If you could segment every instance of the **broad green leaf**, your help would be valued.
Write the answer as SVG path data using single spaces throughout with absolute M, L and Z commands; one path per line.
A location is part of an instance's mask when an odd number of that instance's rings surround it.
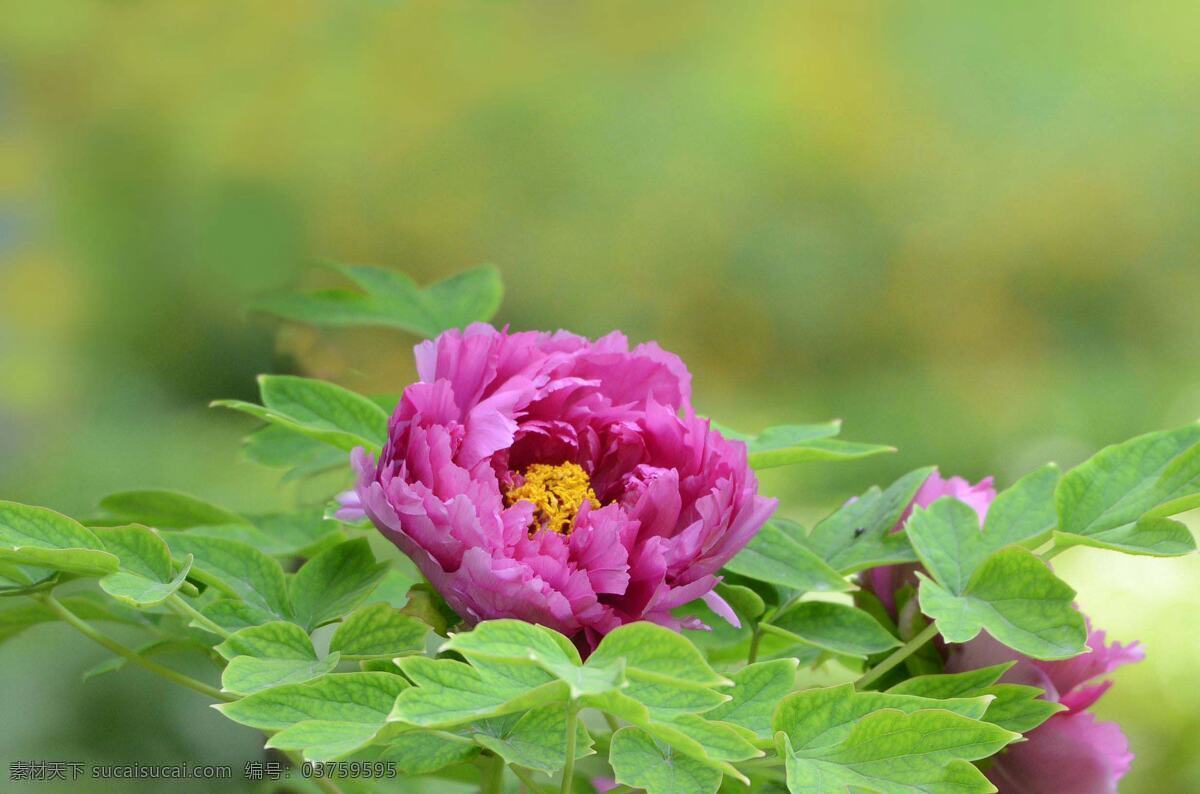
M 894 447 L 845 441 L 835 438 L 840 431 L 840 421 L 814 425 L 787 425 L 770 427 L 753 437 L 741 436 L 747 445 L 749 465 L 758 470 L 805 462 L 853 460 L 896 451 Z
M 511 726 L 504 724 L 503 729 L 494 733 L 488 731 L 489 723 L 481 724 L 473 735 L 474 741 L 503 758 L 508 763 L 544 772 L 550 776 L 563 768 L 566 758 L 566 705 L 554 704 L 530 709 Z M 579 758 L 593 754 L 592 739 L 580 719 L 576 724 L 575 756 Z
M 847 591 L 852 587 L 839 573 L 831 568 L 819 557 L 794 539 L 794 534 L 790 533 L 782 526 L 784 520 L 777 519 L 764 525 L 747 546 L 725 565 L 725 569 L 739 575 L 788 587 L 801 592 L 824 591 Z
M 345 615 L 363 602 L 387 571 L 387 564 L 376 561 L 366 538 L 358 538 L 332 547 L 306 562 L 291 580 L 289 588 L 290 597 L 296 621 L 310 630 Z
M 723 722 L 710 720 L 707 714 L 682 713 L 666 722 L 702 745 L 708 758 L 719 761 L 739 762 L 764 755 L 762 751 L 758 749 L 747 739 L 745 732 Z M 657 731 L 651 730 L 652 736 Z
M 306 760 L 314 762 L 332 761 L 353 753 L 371 743 L 381 727 L 370 723 L 347 721 L 305 720 L 289 726 L 270 737 L 264 746 L 285 751 L 301 751 Z
M 460 619 L 438 593 L 427 582 L 419 582 L 412 585 L 408 591 L 405 605 L 400 609 L 404 614 L 409 615 L 427 624 L 439 635 L 446 635 L 450 628 L 460 623 Z M 376 593 L 382 588 L 391 584 L 390 592 L 394 594 L 399 584 L 392 571 L 384 577 Z M 386 602 L 395 604 L 390 598 Z
M 982 773 L 968 762 L 991 755 L 1020 736 L 988 723 L 981 722 L 940 709 L 922 710 L 910 713 L 884 708 L 862 718 L 837 745 L 812 749 L 794 748 L 787 733 L 780 733 L 777 738 L 777 751 L 785 759 L 788 789 L 793 794 L 827 794 L 834 791 L 857 790 L 890 794 L 983 794 L 994 790 Z
M 421 775 L 430 773 L 447 766 L 469 760 L 479 754 L 481 747 L 470 739 L 451 733 L 439 731 L 410 731 L 390 739 L 380 756 L 381 760 L 393 761 L 401 773 L 408 775 Z
M 1040 559 L 1027 550 L 1019 547 L 1008 547 L 992 555 L 977 568 L 961 594 L 955 594 L 920 573 L 919 601 L 922 612 L 936 621 L 939 632 L 947 641 L 961 643 L 973 639 L 983 628 L 998 641 L 1026 655 L 1041 659 L 1063 659 L 1085 652 L 1086 631 L 1082 616 L 1073 606 L 1074 590 L 1055 576 Z
M 348 457 L 344 451 L 278 425 L 269 424 L 254 431 L 246 437 L 243 446 L 243 453 L 247 459 L 266 467 L 290 469 L 284 479 L 302 478 L 341 467 L 348 471 Z
M 871 713 L 886 709 L 909 713 L 927 709 L 942 709 L 972 720 L 978 720 L 986 711 L 990 698 L 984 697 L 937 699 L 877 692 L 857 692 L 851 684 L 806 690 L 788 695 L 779 704 L 772 717 L 772 727 L 776 733 L 785 732 L 795 750 L 813 751 L 836 746 L 846 739 L 855 724 Z
M 313 644 L 304 630 L 295 624 L 283 621 L 277 621 L 258 626 L 249 627 L 238 631 L 215 648 L 229 662 L 222 675 L 222 687 L 224 691 L 244 695 L 279 685 L 300 683 L 311 680 L 330 672 L 338 665 L 340 655 L 332 652 L 325 660 L 318 660 Z
M 277 561 L 248 545 L 237 541 L 178 533 L 168 533 L 165 538 L 172 552 L 178 558 L 191 554 L 194 559 L 191 577 L 229 595 L 238 597 L 251 606 L 285 619 L 291 615 L 284 572 Z
M 730 700 L 730 696 L 710 688 L 692 685 L 682 686 L 676 681 L 666 681 L 656 678 L 641 678 L 635 672 L 621 692 L 646 706 L 651 717 L 659 721 L 675 721 L 683 714 L 696 714 L 709 711 Z
M 60 572 L 52 569 L 0 561 L 0 597 L 16 596 L 51 588 L 57 583 L 60 577 Z
M 100 507 L 123 522 L 142 524 L 159 528 L 186 529 L 194 526 L 249 523 L 242 516 L 184 493 L 168 490 L 138 490 L 114 493 L 101 500 Z
M 844 604 L 821 601 L 805 601 L 797 604 L 780 614 L 773 617 L 767 627 L 786 632 L 797 640 L 837 654 L 863 658 L 898 646 L 902 643 L 866 612 Z
M 847 503 L 837 511 L 816 525 L 807 540 L 807 545 L 832 567 L 844 575 L 880 565 L 914 562 L 917 558 L 903 532 L 892 532 L 920 487 L 934 470 L 931 466 L 905 474 L 885 491 L 874 488 Z
M 729 723 L 745 728 L 761 739 L 768 739 L 772 737 L 771 717 L 777 705 L 794 687 L 798 660 L 793 658 L 754 663 L 731 675 L 734 685 L 730 692 L 731 700 L 706 713 L 706 718 Z
M 340 652 L 345 659 L 390 658 L 423 651 L 425 645 L 425 638 L 430 628 L 420 621 L 402 613 L 397 609 L 385 603 L 377 603 L 362 607 L 350 615 L 339 625 L 330 642 L 330 652 Z
M 430 659 L 421 655 L 399 659 L 397 663 L 405 674 L 418 685 L 398 696 L 389 720 L 427 728 L 448 727 L 477 720 L 521 711 L 548 703 L 565 701 L 568 695 L 568 686 L 539 668 L 525 663 L 476 659 L 471 665 L 448 659 Z
M 637 727 L 625 727 L 612 734 L 609 759 L 616 780 L 633 788 L 643 789 L 649 794 L 715 794 L 720 786 L 722 777 L 720 772 L 686 755 L 680 755 L 669 744 L 664 744 Z
M 624 625 L 606 635 L 587 661 L 587 667 L 610 667 L 623 659 L 627 676 L 630 680 L 655 681 L 683 686 L 725 686 L 731 684 L 729 680 L 715 672 L 692 643 L 678 633 L 652 623 L 643 621 Z
M 268 514 L 248 517 L 252 524 L 212 525 L 197 526 L 187 530 L 188 534 L 229 539 L 245 543 L 271 556 L 291 558 L 297 556 L 311 557 L 347 539 L 338 522 L 326 519 L 322 508 L 311 508 L 292 513 Z
M 983 533 L 990 546 L 989 553 L 1009 545 L 1020 545 L 1032 548 L 1047 540 L 1057 523 L 1057 515 L 1054 495 L 1060 479 L 1060 471 L 1052 462 L 1023 477 L 1011 486 L 998 494 L 988 509 Z
M 219 598 L 199 608 L 201 613 L 210 620 L 231 632 L 252 626 L 261 625 L 278 620 L 278 616 L 262 608 L 253 606 L 235 598 Z
M 1185 527 L 1174 522 L 1146 521 L 1141 519 L 1159 519 L 1200 506 L 1200 422 L 1173 430 L 1150 433 L 1104 449 L 1065 475 L 1060 482 L 1055 494 L 1061 545 L 1085 544 L 1137 554 L 1165 556 L 1187 553 L 1195 549 L 1194 539 Z
M 148 607 L 161 603 L 180 588 L 190 571 L 192 559 L 185 556 L 176 574 L 173 567 L 169 549 L 161 537 L 151 529 L 138 525 L 98 528 L 93 530 L 108 551 L 118 557 L 120 569 L 99 579 L 99 586 L 115 599 L 136 607 Z
M 994 697 L 982 719 L 1018 733 L 1025 733 L 1063 709 L 1062 705 L 1042 698 L 1043 691 L 1035 687 L 997 682 L 1013 662 L 958 673 L 925 675 L 910 678 L 888 689 L 888 694 L 905 694 L 937 699 L 989 695 Z
M 215 706 L 222 714 L 238 723 L 264 731 L 280 731 L 298 723 L 311 720 L 336 723 L 354 723 L 382 727 L 398 695 L 410 687 L 402 676 L 377 672 L 354 672 L 350 673 L 333 673 L 307 683 L 286 685 L 260 691 L 236 701 Z
M 101 576 L 118 570 L 118 558 L 106 550 L 95 534 L 74 520 L 49 509 L 0 500 L 0 560 L 19 565 L 49 568 L 89 576 Z
M 431 338 L 448 329 L 490 319 L 499 307 L 503 291 L 499 273 L 495 267 L 487 265 L 462 272 L 422 289 L 403 273 L 381 267 L 354 265 L 333 265 L 363 289 L 363 294 L 347 290 L 326 290 L 309 294 L 294 294 L 272 297 L 255 304 L 256 309 L 285 319 L 325 326 L 380 326 L 400 329 Z
M 334 384 L 323 381 L 294 376 L 264 375 L 259 378 L 263 406 L 235 400 L 221 400 L 213 402 L 214 406 L 232 408 L 252 415 L 264 421 L 344 450 L 362 446 L 377 452 L 386 438 L 388 416 L 384 410 L 371 400 Z

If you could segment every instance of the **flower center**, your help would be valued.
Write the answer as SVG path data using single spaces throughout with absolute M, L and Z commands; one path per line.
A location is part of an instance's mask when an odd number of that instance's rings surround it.
M 587 473 L 577 464 L 568 462 L 556 465 L 531 464 L 523 474 L 523 484 L 506 492 L 505 499 L 509 506 L 519 501 L 528 501 L 536 507 L 532 529 L 544 528 L 559 533 L 568 534 L 582 504 L 587 501 L 595 508 L 599 508 L 600 504 L 591 486 Z

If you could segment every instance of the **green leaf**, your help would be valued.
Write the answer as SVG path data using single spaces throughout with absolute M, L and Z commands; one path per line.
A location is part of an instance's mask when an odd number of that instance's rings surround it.
M 238 597 L 251 606 L 285 619 L 291 615 L 286 582 L 283 571 L 278 562 L 249 545 L 237 541 L 169 532 L 165 538 L 173 554 L 177 557 L 193 556 L 194 562 L 191 577 L 229 595 Z
M 715 794 L 720 786 L 722 777 L 720 772 L 686 755 L 678 755 L 670 745 L 658 741 L 641 729 L 626 726 L 612 735 L 609 758 L 616 780 L 633 788 L 643 789 L 649 794 Z
M 425 638 L 430 628 L 420 621 L 404 614 L 394 607 L 384 603 L 377 603 L 362 607 L 350 615 L 339 625 L 330 642 L 330 652 L 340 652 L 345 659 L 391 658 L 421 651 L 425 648 Z
M 830 461 L 853 460 L 896 451 L 895 447 L 844 441 L 834 438 L 840 431 L 840 421 L 817 425 L 789 425 L 769 427 L 753 438 L 747 440 L 748 461 L 752 467 L 758 470 L 811 461 Z
M 290 513 L 267 514 L 248 517 L 252 524 L 216 525 L 197 526 L 185 531 L 189 534 L 229 539 L 245 543 L 271 556 L 289 558 L 297 556 L 311 557 L 347 539 L 339 523 L 325 518 L 324 509 L 317 507 Z
M 337 468 L 348 469 L 348 457 L 344 451 L 278 425 L 270 424 L 258 429 L 246 436 L 243 446 L 243 455 L 251 461 L 267 467 L 289 469 L 284 480 L 307 477 Z
M 785 732 L 795 750 L 815 750 L 836 746 L 846 739 L 855 724 L 871 713 L 886 709 L 909 713 L 927 709 L 942 709 L 972 720 L 980 719 L 986 710 L 991 698 L 983 697 L 936 699 L 876 692 L 857 692 L 851 684 L 805 690 L 791 694 L 780 701 L 772 717 L 772 726 L 776 733 Z
M 253 606 L 235 598 L 219 598 L 199 608 L 201 613 L 210 620 L 227 630 L 231 632 L 252 626 L 261 625 L 277 620 L 279 616 L 259 607 Z
M 447 766 L 469 760 L 479 754 L 481 747 L 470 739 L 450 733 L 439 731 L 411 731 L 390 739 L 379 759 L 394 762 L 401 773 L 408 775 L 421 775 L 430 773 Z
M 519 662 L 476 659 L 471 665 L 448 659 L 430 659 L 421 655 L 396 660 L 401 669 L 417 686 L 405 691 L 397 698 L 389 720 L 427 728 L 449 727 L 481 719 L 522 711 L 544 704 L 565 701 L 568 695 L 568 686 L 538 667 Z
M 118 570 L 118 558 L 107 550 L 95 534 L 74 520 L 52 510 L 0 500 L 0 560 L 21 565 L 49 568 L 89 576 L 104 575 Z
M 885 708 L 862 718 L 837 745 L 813 749 L 794 748 L 787 733 L 780 733 L 777 738 L 778 753 L 785 759 L 788 789 L 794 794 L 826 794 L 831 791 L 862 790 L 884 794 L 983 794 L 994 790 L 982 773 L 968 762 L 991 755 L 1020 736 L 988 723 L 977 721 L 940 709 L 922 710 L 910 713 Z
M 503 289 L 498 270 L 488 264 L 455 275 L 422 289 L 403 273 L 375 266 L 332 265 L 363 288 L 364 293 L 341 290 L 327 290 L 310 294 L 277 296 L 256 303 L 256 309 L 285 319 L 325 326 L 381 326 L 409 331 L 423 336 L 432 337 L 447 329 L 490 319 L 499 307 Z
M 194 651 L 205 652 L 209 650 L 208 646 L 198 642 L 171 638 L 156 639 L 135 648 L 137 655 L 143 657 L 151 657 L 165 653 L 185 651 Z M 96 677 L 121 670 L 129 664 L 129 658 L 122 656 L 113 656 L 85 670 L 82 674 L 82 679 L 86 682 Z
M 1185 527 L 1176 523 L 1145 519 L 1159 519 L 1200 506 L 1200 423 L 1193 423 L 1177 429 L 1147 434 L 1104 449 L 1065 475 L 1059 483 L 1055 496 L 1059 521 L 1060 545 L 1084 544 L 1136 554 L 1167 556 L 1187 553 L 1195 549 L 1194 539 Z
M 737 614 L 749 621 L 753 621 L 762 615 L 766 609 L 766 605 L 762 597 L 752 589 L 744 586 L 721 583 L 715 588 L 718 595 L 726 601 Z
M 51 588 L 59 581 L 60 573 L 52 569 L 0 561 L 0 597 L 18 596 Z
M 214 406 L 232 408 L 252 415 L 264 421 L 344 450 L 351 450 L 359 446 L 378 452 L 386 438 L 388 416 L 377 404 L 365 397 L 331 383 L 296 376 L 262 375 L 259 380 L 263 406 L 235 400 L 221 400 L 213 402 Z
M 731 684 L 729 680 L 715 672 L 692 643 L 678 633 L 649 622 L 642 621 L 624 625 L 606 635 L 586 662 L 588 667 L 610 667 L 623 660 L 627 677 L 631 680 L 655 681 L 683 686 L 725 686 Z
M 235 694 L 245 695 L 275 686 L 305 682 L 330 672 L 337 666 L 341 655 L 332 652 L 325 660 L 318 660 L 312 643 L 305 631 L 294 623 L 277 621 L 261 625 L 238 630 L 215 649 L 229 661 L 222 675 L 222 690 Z
M 730 693 L 732 699 L 705 714 L 708 719 L 726 722 L 749 730 L 762 740 L 772 738 L 771 716 L 777 705 L 794 687 L 798 660 L 790 658 L 750 664 L 731 676 L 735 684 Z
M 553 704 L 530 709 L 511 726 L 505 721 L 497 721 L 502 729 L 492 733 L 488 731 L 489 723 L 484 722 L 473 735 L 475 741 L 503 758 L 506 762 L 553 775 L 565 766 L 567 727 L 566 705 Z M 592 739 L 580 719 L 576 724 L 575 756 L 579 758 L 593 754 Z
M 917 558 L 903 532 L 891 532 L 918 491 L 933 470 L 931 466 L 905 474 L 884 492 L 875 487 L 848 503 L 815 526 L 807 541 L 808 546 L 832 567 L 844 575 L 875 566 L 914 562 Z
M 786 520 L 777 519 L 764 525 L 747 546 L 725 565 L 725 569 L 739 575 L 788 587 L 801 592 L 824 591 L 848 591 L 852 587 L 839 573 L 831 568 L 819 557 L 793 538 L 799 533 L 786 531 Z
M 1040 559 L 1027 550 L 1019 547 L 1008 547 L 990 556 L 973 574 L 961 594 L 955 594 L 920 573 L 919 601 L 922 612 L 936 621 L 939 632 L 947 641 L 961 643 L 974 638 L 983 628 L 998 641 L 1026 655 L 1041 659 L 1063 659 L 1085 652 L 1086 631 L 1082 615 L 1072 606 L 1075 591 L 1055 576 Z
M 1060 479 L 1060 471 L 1052 462 L 1023 477 L 1006 490 L 1000 492 L 989 507 L 983 529 L 983 533 L 990 546 L 989 554 L 1007 545 L 1021 545 L 1032 549 L 1048 539 L 1057 523 L 1057 514 L 1055 504 L 1055 492 Z
M 889 689 L 888 694 L 905 694 L 937 699 L 990 695 L 994 698 L 981 719 L 1018 733 L 1025 733 L 1039 725 L 1055 713 L 1065 709 L 1062 705 L 1042 698 L 1043 691 L 1035 687 L 1021 685 L 997 683 L 1002 675 L 1012 666 L 1012 662 L 953 674 L 922 675 L 908 679 Z
M 242 516 L 184 493 L 168 490 L 137 490 L 114 493 L 101 500 L 100 507 L 122 521 L 161 528 L 186 529 L 194 526 L 249 523 Z
M 260 691 L 236 701 L 214 706 L 227 717 L 238 723 L 264 731 L 279 731 L 304 721 L 359 724 L 382 727 L 398 695 L 410 687 L 402 676 L 377 672 L 353 672 L 349 673 L 333 673 L 307 683 L 286 685 Z
M 332 547 L 306 562 L 291 580 L 289 592 L 296 621 L 309 630 L 337 619 L 351 611 L 363 601 L 386 573 L 388 566 L 375 560 L 366 538 L 358 538 Z
M 151 529 L 138 525 L 117 527 L 96 528 L 94 532 L 108 551 L 119 558 L 120 569 L 99 579 L 99 585 L 104 591 L 120 601 L 136 607 L 148 607 L 161 603 L 180 588 L 189 573 L 192 563 L 191 557 L 185 557 L 178 572 L 174 572 L 169 549 L 160 536 Z
M 902 643 L 866 612 L 848 605 L 821 601 L 808 601 L 799 603 L 773 618 L 765 627 L 784 631 L 797 640 L 837 654 L 861 658 L 899 646 Z
M 380 730 L 379 726 L 367 723 L 318 720 L 305 720 L 289 726 L 270 737 L 264 746 L 285 751 L 302 751 L 305 760 L 315 762 L 332 761 L 355 752 L 370 744 Z

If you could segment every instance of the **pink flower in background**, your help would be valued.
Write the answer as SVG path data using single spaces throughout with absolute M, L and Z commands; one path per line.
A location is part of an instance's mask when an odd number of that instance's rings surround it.
M 508 617 L 546 625 L 572 637 L 585 651 L 616 626 L 642 618 L 678 628 L 701 628 L 695 619 L 676 620 L 669 611 L 700 597 L 727 620 L 737 619 L 714 591 L 718 570 L 752 538 L 773 512 L 776 501 L 759 496 L 743 443 L 725 439 L 692 411 L 689 373 L 680 358 L 649 342 L 631 349 L 618 332 L 594 341 L 566 333 L 510 333 L 477 323 L 463 331 L 451 330 L 414 348 L 419 380 L 406 389 L 389 424 L 389 438 L 378 461 L 359 448 L 352 457 L 359 476 L 355 490 L 343 496 L 343 518 L 367 517 L 415 563 L 449 603 L 468 622 Z
M 899 532 L 904 526 L 915 507 L 927 507 L 944 496 L 950 496 L 966 503 L 978 513 L 982 522 L 996 493 L 990 476 L 973 485 L 963 478 L 957 476 L 945 479 L 935 470 L 922 485 L 891 531 Z M 906 584 L 918 585 L 914 573 L 919 566 L 913 564 L 875 567 L 862 572 L 859 577 L 861 586 L 878 597 L 893 619 L 897 619 L 895 592 Z
M 1040 661 L 1021 656 L 985 634 L 961 646 L 950 646 L 946 664 L 947 672 L 958 672 L 1017 660 L 1001 680 L 1044 688 L 1047 698 L 1067 707 L 1027 734 L 1027 741 L 1011 745 L 997 756 L 985 773 L 1002 794 L 1116 794 L 1118 781 L 1127 773 L 1134 757 L 1118 724 L 1098 721 L 1087 709 L 1112 685 L 1112 681 L 1095 681 L 1125 664 L 1140 661 L 1145 654 L 1138 644 L 1106 643 L 1105 631 L 1092 630 L 1089 622 L 1088 653 L 1061 661 Z
M 1091 629 L 1089 621 L 1088 652 L 1066 660 L 1046 661 L 1030 659 L 997 642 L 985 632 L 966 644 L 944 646 L 946 672 L 960 672 L 1013 661 L 1017 662 L 1001 679 L 1006 682 L 1031 685 L 1044 689 L 1046 698 L 1067 707 L 1024 736 L 1027 740 L 1011 745 L 995 757 L 985 773 L 1001 794 L 1116 794 L 1118 781 L 1128 770 L 1133 759 L 1127 740 L 1116 723 L 1100 722 L 1087 710 L 1111 685 L 1111 681 L 1094 682 L 1124 664 L 1141 660 L 1144 654 L 1138 644 L 1106 643 L 1105 632 Z M 962 478 L 943 479 L 936 471 L 925 481 L 893 531 L 901 530 L 915 506 L 926 507 L 945 495 L 967 503 L 978 513 L 981 527 L 995 495 L 991 476 L 972 486 Z M 913 573 L 920 566 L 883 566 L 860 573 L 861 586 L 877 595 L 895 618 L 896 612 L 895 592 L 906 584 L 917 584 Z

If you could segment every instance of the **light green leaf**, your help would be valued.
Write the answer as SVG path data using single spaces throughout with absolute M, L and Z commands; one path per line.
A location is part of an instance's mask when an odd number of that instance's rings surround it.
M 851 590 L 851 584 L 813 552 L 793 538 L 804 533 L 798 526 L 792 531 L 785 530 L 786 520 L 775 519 L 762 527 L 758 533 L 724 568 L 728 571 L 754 579 L 784 586 L 802 592 L 824 591 L 837 592 Z
M 717 707 L 705 715 L 708 719 L 730 723 L 747 729 L 761 739 L 768 739 L 772 737 L 771 717 L 777 705 L 794 687 L 798 663 L 794 657 L 750 664 L 732 675 L 734 686 L 730 692 L 731 700 Z
M 214 406 L 232 408 L 252 415 L 264 421 L 344 450 L 362 446 L 377 453 L 385 439 L 388 418 L 384 410 L 370 399 L 328 382 L 294 376 L 262 375 L 259 380 L 263 406 L 235 400 L 221 400 L 213 402 Z
M 751 588 L 745 586 L 722 583 L 715 588 L 718 595 L 725 600 L 738 615 L 749 621 L 753 621 L 762 615 L 766 608 L 766 604 L 761 596 Z
M 1052 462 L 1023 477 L 1007 489 L 999 493 L 988 509 L 983 533 L 989 545 L 989 554 L 1007 545 L 1021 545 L 1032 549 L 1048 539 L 1057 523 L 1057 515 L 1054 496 L 1060 477 L 1059 468 Z
M 249 627 L 238 631 L 215 648 L 221 655 L 230 660 L 222 675 L 222 690 L 236 694 L 245 695 L 275 686 L 309 681 L 332 671 L 339 663 L 339 654 L 333 653 L 323 660 L 318 660 L 312 643 L 305 631 L 294 623 L 276 621 L 259 626 Z
M 563 768 L 566 758 L 566 705 L 552 704 L 531 709 L 510 726 L 504 721 L 496 721 L 503 729 L 492 733 L 487 730 L 492 723 L 482 723 L 473 735 L 475 741 L 503 758 L 508 763 L 544 772 L 549 776 Z M 592 739 L 580 719 L 576 724 L 575 756 L 579 758 L 593 754 Z
M 201 613 L 211 621 L 231 632 L 252 626 L 261 625 L 278 620 L 278 616 L 262 608 L 253 606 L 235 598 L 219 598 L 199 608 Z
M 52 569 L 0 561 L 0 597 L 16 596 L 51 588 L 57 583 L 60 577 L 60 572 Z
M 777 736 L 778 753 L 785 759 L 788 789 L 793 794 L 827 794 L 834 791 L 859 790 L 889 794 L 983 794 L 994 790 L 981 772 L 968 762 L 991 755 L 1020 736 L 988 723 L 976 721 L 941 709 L 923 710 L 910 713 L 885 708 L 862 718 L 837 745 L 815 749 L 794 748 L 786 732 Z
M 805 601 L 797 604 L 773 618 L 764 627 L 785 632 L 799 641 L 837 654 L 862 658 L 899 646 L 901 642 L 866 612 L 844 604 L 821 601 Z
M 376 561 L 366 538 L 358 538 L 332 547 L 306 562 L 291 580 L 289 589 L 292 606 L 296 621 L 310 630 L 341 617 L 359 605 L 379 582 L 388 569 L 387 564 Z
M 760 757 L 765 754 L 746 739 L 744 732 L 731 725 L 708 719 L 706 715 L 683 713 L 675 716 L 667 722 L 701 745 L 710 760 L 737 762 Z M 650 733 L 654 735 L 658 732 L 652 725 Z
M 618 783 L 645 790 L 649 794 L 715 794 L 720 786 L 722 777 L 720 772 L 686 755 L 680 755 L 669 745 L 658 741 L 641 729 L 633 727 L 619 729 L 612 737 L 609 760 Z
M 379 759 L 394 762 L 401 773 L 408 775 L 421 775 L 430 773 L 447 766 L 469 760 L 479 754 L 481 747 L 470 739 L 455 734 L 439 731 L 410 731 L 390 739 Z
M 840 431 L 840 421 L 817 425 L 789 425 L 769 427 L 756 436 L 747 440 L 748 462 L 754 468 L 759 470 L 804 462 L 853 460 L 896 451 L 895 447 L 844 441 L 834 438 Z
M 421 656 L 401 658 L 396 662 L 405 674 L 418 685 L 404 692 L 397 698 L 389 720 L 427 728 L 449 727 L 481 719 L 522 711 L 544 704 L 565 701 L 568 695 L 568 685 L 529 663 L 477 659 L 470 665 L 447 659 L 436 660 Z
M 325 762 L 332 761 L 355 752 L 370 744 L 380 730 L 379 726 L 370 723 L 317 720 L 307 720 L 290 725 L 269 738 L 265 746 L 285 751 L 301 751 L 305 759 L 312 762 Z
M 165 538 L 175 557 L 193 556 L 194 562 L 191 577 L 229 595 L 238 597 L 249 605 L 286 619 L 291 615 L 284 573 L 278 562 L 249 545 L 231 540 L 205 537 L 181 533 L 168 533 Z
M 0 643 L 37 624 L 57 621 L 59 616 L 35 600 L 24 598 L 0 603 Z M 60 603 L 81 618 L 90 621 L 107 621 L 130 625 L 144 625 L 138 614 L 102 597 L 89 593 L 59 598 Z
M 0 560 L 21 565 L 48 568 L 89 576 L 104 575 L 118 570 L 118 558 L 107 550 L 95 534 L 74 520 L 52 510 L 0 500 Z
M 857 692 L 851 683 L 837 686 L 805 690 L 788 695 L 779 704 L 772 717 L 772 729 L 786 733 L 793 748 L 807 751 L 836 746 L 846 739 L 855 724 L 871 713 L 886 709 L 909 713 L 927 709 L 942 709 L 972 720 L 980 719 L 986 710 L 991 698 L 983 697 L 936 699 L 876 692 Z
M 243 725 L 266 731 L 279 731 L 301 722 L 312 720 L 337 723 L 354 723 L 382 727 L 398 695 L 410 687 L 402 676 L 378 672 L 354 672 L 350 673 L 333 673 L 307 683 L 286 685 L 260 691 L 236 701 L 214 706 L 227 717 Z
M 815 526 L 806 544 L 832 567 L 844 575 L 880 565 L 896 564 L 916 561 L 916 556 L 903 532 L 891 532 L 920 487 L 934 470 L 930 466 L 906 474 L 884 491 L 874 488 L 848 503 Z
M 290 513 L 267 514 L 248 517 L 253 524 L 211 525 L 197 526 L 185 531 L 189 534 L 229 539 L 245 543 L 271 556 L 290 558 L 296 556 L 311 557 L 347 539 L 339 523 L 325 518 L 323 508 L 317 507 Z
M 161 537 L 151 529 L 137 525 L 117 527 L 97 528 L 93 530 L 108 551 L 118 557 L 120 569 L 99 579 L 100 588 L 116 599 L 135 607 L 148 607 L 161 603 L 180 588 L 190 571 L 192 560 L 190 556 L 184 558 L 177 573 L 174 572 L 169 549 Z
M 330 642 L 330 651 L 340 652 L 345 659 L 392 658 L 424 650 L 429 627 L 420 621 L 385 603 L 377 603 L 362 607 L 350 615 L 339 625 Z
M 887 694 L 903 694 L 935 699 L 981 696 L 989 688 L 998 682 L 1001 677 L 1015 662 L 1001 664 L 950 674 L 933 674 L 917 676 L 905 680 L 888 689 Z
M 642 621 L 624 625 L 606 635 L 587 661 L 587 667 L 611 667 L 620 660 L 624 661 L 626 675 L 630 680 L 655 681 L 683 686 L 725 686 L 733 683 L 715 672 L 692 643 L 678 633 L 649 622 Z
M 100 507 L 122 521 L 161 528 L 186 529 L 194 526 L 249 523 L 242 516 L 184 493 L 168 490 L 137 490 L 114 493 L 101 500 Z
M 284 480 L 307 477 L 337 468 L 343 468 L 349 471 L 348 458 L 345 451 L 275 424 L 270 424 L 258 429 L 246 436 L 243 446 L 243 455 L 251 461 L 267 467 L 289 469 Z
M 1072 605 L 1075 593 L 1067 584 L 1058 579 L 1040 559 L 1027 550 L 1019 547 L 1008 547 L 990 556 L 973 574 L 961 594 L 952 593 L 920 573 L 919 601 L 922 612 L 935 620 L 940 634 L 949 642 L 967 642 L 984 629 L 998 641 L 1026 655 L 1041 659 L 1063 659 L 1085 652 L 1086 631 L 1082 616 Z
M 447 329 L 490 319 L 499 307 L 503 292 L 499 272 L 494 266 L 486 265 L 462 272 L 422 289 L 403 273 L 376 266 L 332 265 L 363 288 L 364 293 L 342 290 L 328 290 L 309 294 L 276 296 L 255 304 L 256 309 L 285 319 L 325 326 L 382 326 L 409 331 L 422 336 L 433 337 Z
M 1085 544 L 1137 554 L 1165 556 L 1187 553 L 1195 549 L 1195 541 L 1185 527 L 1174 522 L 1146 521 L 1142 519 L 1159 519 L 1200 506 L 1200 423 L 1193 423 L 1177 429 L 1147 434 L 1104 449 L 1065 475 L 1059 483 L 1055 496 L 1059 520 L 1059 545 Z
M 942 698 L 990 696 L 994 698 L 981 719 L 1018 733 L 1025 733 L 1039 725 L 1055 713 L 1064 709 L 1062 705 L 1042 698 L 1043 691 L 1035 687 L 1021 685 L 997 683 L 1002 675 L 1013 665 L 1009 663 L 952 674 L 923 675 L 908 679 L 889 689 L 888 694 L 905 694 L 937 699 Z

